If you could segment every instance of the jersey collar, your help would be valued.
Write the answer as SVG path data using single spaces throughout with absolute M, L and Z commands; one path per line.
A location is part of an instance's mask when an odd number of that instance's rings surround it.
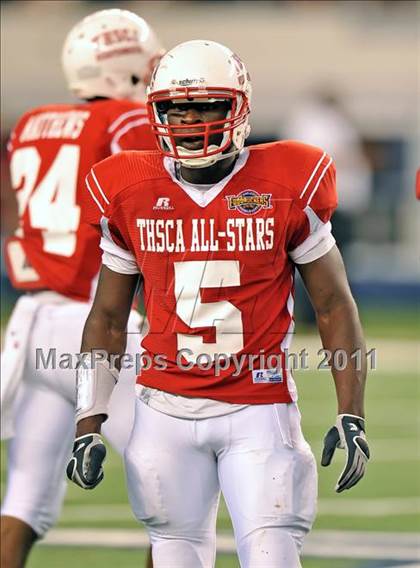
M 223 190 L 230 181 L 245 165 L 249 156 L 249 149 L 246 148 L 241 151 L 233 169 L 229 174 L 206 191 L 201 191 L 193 187 L 192 184 L 186 184 L 184 183 L 176 177 L 175 168 L 175 159 L 168 157 L 164 158 L 163 163 L 166 170 L 174 183 L 181 187 L 186 194 L 198 205 L 203 208 L 213 201 Z

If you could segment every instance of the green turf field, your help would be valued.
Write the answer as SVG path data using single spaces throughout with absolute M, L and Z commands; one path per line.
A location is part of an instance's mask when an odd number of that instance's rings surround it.
M 392 514 L 392 499 L 405 500 L 420 495 L 420 479 L 419 416 L 418 412 L 419 398 L 419 379 L 413 374 L 399 375 L 397 381 L 392 373 L 371 373 L 367 394 L 368 434 L 372 455 L 367 476 L 351 491 L 338 495 L 332 489 L 341 470 L 344 458 L 343 452 L 338 452 L 337 459 L 329 468 L 319 468 L 320 511 L 314 528 L 333 529 L 409 531 L 420 529 L 414 514 Z M 92 492 L 84 492 L 75 486 L 70 486 L 66 500 L 66 506 L 59 524 L 64 527 L 114 527 L 116 522 L 119 527 L 135 527 L 136 523 L 126 503 L 125 490 L 118 456 L 110 452 L 106 467 L 105 481 Z M 335 408 L 332 382 L 328 373 L 322 375 L 301 373 L 298 381 L 304 433 L 311 444 L 319 462 L 322 438 L 334 418 Z M 362 501 L 367 498 L 373 507 L 375 499 L 386 507 L 388 501 L 390 513 L 380 516 L 366 509 L 362 515 L 353 510 L 356 499 L 367 509 Z M 227 529 L 230 525 L 226 510 L 222 504 L 219 519 L 219 529 Z M 352 514 L 342 514 L 348 500 L 352 503 Z M 326 512 L 322 512 L 324 502 Z
M 32 553 L 28 568 L 44 568 L 48 567 L 61 568 L 67 568 L 95 566 L 105 567 L 112 566 L 117 566 L 125 568 L 138 568 L 144 565 L 146 555 L 144 551 L 128 550 L 106 550 L 98 548 L 85 548 L 46 547 L 39 548 Z M 350 561 L 335 559 L 326 560 L 312 559 L 307 559 L 304 564 L 304 568 L 353 568 L 354 564 Z M 236 558 L 232 555 L 222 555 L 217 559 L 216 568 L 239 568 L 239 564 Z
M 366 397 L 367 431 L 372 457 L 366 478 L 348 493 L 336 495 L 333 488 L 342 466 L 344 457 L 340 451 L 333 465 L 328 468 L 319 468 L 319 512 L 314 529 L 404 532 L 420 531 L 420 398 L 419 353 L 413 338 L 419 337 L 416 318 L 408 313 L 397 337 L 392 337 L 393 318 L 382 317 L 378 319 L 366 316 L 368 344 L 378 348 L 378 370 L 370 372 Z M 106 464 L 105 480 L 95 491 L 85 492 L 74 486 L 69 487 L 59 528 L 134 528 L 138 526 L 128 507 L 120 461 L 111 451 Z M 328 372 L 301 371 L 296 376 L 299 390 L 304 432 L 319 461 L 323 436 L 334 420 L 336 411 L 332 377 Z M 126 568 L 143 566 L 144 553 L 138 550 L 43 546 L 34 551 L 28 568 L 65 568 L 76 565 L 81 567 L 96 565 L 107 568 L 117 565 Z M 357 568 L 382 565 L 341 559 L 304 558 L 303 568 Z M 220 555 L 217 568 L 239 567 L 234 555 Z M 217 528 L 222 531 L 231 529 L 226 509 L 222 503 Z

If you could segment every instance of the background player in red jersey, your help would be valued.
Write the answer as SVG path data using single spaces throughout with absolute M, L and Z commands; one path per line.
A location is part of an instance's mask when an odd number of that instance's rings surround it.
M 67 475 L 82 487 L 87 473 L 99 483 L 102 476 L 102 443 L 98 437 L 94 449 L 83 441 L 100 432 L 104 401 L 112 390 L 117 367 L 112 356 L 124 353 L 124 314 L 131 302 L 139 273 L 143 279 L 149 330 L 143 341 L 147 364 L 138 379 L 135 424 L 125 455 L 130 500 L 136 517 L 145 523 L 151 538 L 154 567 L 207 568 L 214 565 L 216 512 L 221 488 L 232 519 L 241 567 L 297 568 L 304 535 L 311 529 L 315 514 L 317 477 L 314 457 L 302 434 L 295 383 L 285 360 L 293 333 L 294 269 L 299 268 L 313 303 L 324 348 L 345 353 L 346 364 L 331 368 L 337 392 L 338 417 L 325 438 L 322 465 L 329 465 L 336 447 L 346 449 L 346 465 L 336 485 L 337 493 L 350 488 L 362 478 L 369 455 L 364 429 L 365 346 L 356 306 L 351 295 L 341 257 L 331 233 L 330 218 L 336 206 L 335 169 L 331 158 L 318 148 L 288 141 L 243 148 L 249 129 L 251 82 L 243 62 L 230 50 L 211 41 L 183 42 L 165 55 L 153 74 L 148 94 L 149 113 L 161 152 L 124 152 L 93 167 L 86 181 L 102 217 L 102 248 L 106 252 L 94 304 L 85 325 L 81 350 L 88 352 L 99 346 L 109 353 L 109 361 L 78 376 L 77 436 L 73 456 L 68 466 Z M 360 368 L 356 365 L 353 353 L 359 353 Z
M 75 366 L 83 325 L 90 308 L 90 299 L 100 265 L 100 231 L 84 222 L 84 209 L 87 195 L 83 180 L 93 163 L 123 149 L 149 149 L 155 146 L 143 100 L 152 69 L 163 51 L 152 29 L 143 19 L 130 12 L 116 9 L 97 12 L 84 19 L 70 31 L 63 47 L 62 63 L 70 91 L 84 102 L 73 104 L 49 105 L 28 111 L 18 122 L 12 133 L 9 146 L 11 180 L 18 201 L 19 227 L 5 247 L 9 277 L 16 288 L 28 291 L 17 303 L 8 326 L 2 358 L 2 436 L 11 438 L 8 449 L 8 479 L 2 510 L 2 568 L 22 567 L 34 541 L 44 535 L 58 517 L 65 490 L 64 473 L 73 438 L 75 403 L 74 371 L 64 366 L 60 356 L 66 353 L 72 355 L 71 364 Z M 127 442 L 133 415 L 133 370 L 126 370 L 111 405 L 106 433 L 113 445 L 121 452 Z M 128 326 L 128 351 L 134 354 L 138 351 L 139 314 L 132 312 Z M 36 349 L 43 351 L 43 362 L 35 356 Z

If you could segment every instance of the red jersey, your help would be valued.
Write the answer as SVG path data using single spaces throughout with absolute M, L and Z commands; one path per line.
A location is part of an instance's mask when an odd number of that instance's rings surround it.
M 331 158 L 319 149 L 296 142 L 278 142 L 251 147 L 242 151 L 231 174 L 205 192 L 177 179 L 175 162 L 169 158 L 162 159 L 158 152 L 124 152 L 95 165 L 87 178 L 87 183 L 101 209 L 103 234 L 101 246 L 108 253 L 137 266 L 144 279 L 144 292 L 149 331 L 142 341 L 147 365 L 138 379 L 140 384 L 185 396 L 209 398 L 233 403 L 248 404 L 288 402 L 294 399 L 294 381 L 285 364 L 285 354 L 293 333 L 294 263 L 310 262 L 327 253 L 335 243 L 330 231 L 329 219 L 336 206 L 335 169 Z M 94 221 L 96 214 L 92 208 L 89 213 Z
M 100 100 L 80 104 L 43 106 L 27 112 L 19 121 L 12 133 L 9 143 L 11 182 L 16 192 L 18 203 L 19 226 L 14 237 L 10 238 L 6 244 L 6 260 L 10 279 L 15 288 L 28 289 L 47 288 L 77 300 L 89 300 L 92 281 L 97 274 L 100 264 L 99 232 L 84 222 L 84 204 L 87 199 L 84 181 L 91 165 L 123 149 L 153 149 L 156 145 L 147 121 L 145 105 L 125 100 Z

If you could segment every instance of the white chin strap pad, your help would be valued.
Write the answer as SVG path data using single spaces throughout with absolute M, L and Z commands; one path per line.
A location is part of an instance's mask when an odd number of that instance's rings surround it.
M 218 154 L 213 154 L 215 155 L 205 157 L 197 158 L 193 157 L 197 154 L 201 154 L 202 150 L 190 150 L 185 148 L 181 146 L 177 146 L 177 150 L 179 157 L 180 155 L 179 161 L 185 166 L 191 168 L 201 168 L 210 166 L 216 163 Z M 220 147 L 216 145 L 211 145 L 208 147 L 208 151 L 217 151 Z
M 234 147 L 230 152 L 213 154 L 214 155 L 198 158 L 193 158 L 195 157 L 188 158 L 188 156 L 193 156 L 197 154 L 201 153 L 202 150 L 189 150 L 181 146 L 177 146 L 178 155 L 181 156 L 175 160 L 179 162 L 184 166 L 192 169 L 197 168 L 201 168 L 208 167 L 216 163 L 216 162 L 237 154 L 241 151 Z M 215 145 L 210 145 L 208 148 L 209 151 L 214 151 L 220 148 L 219 146 Z

